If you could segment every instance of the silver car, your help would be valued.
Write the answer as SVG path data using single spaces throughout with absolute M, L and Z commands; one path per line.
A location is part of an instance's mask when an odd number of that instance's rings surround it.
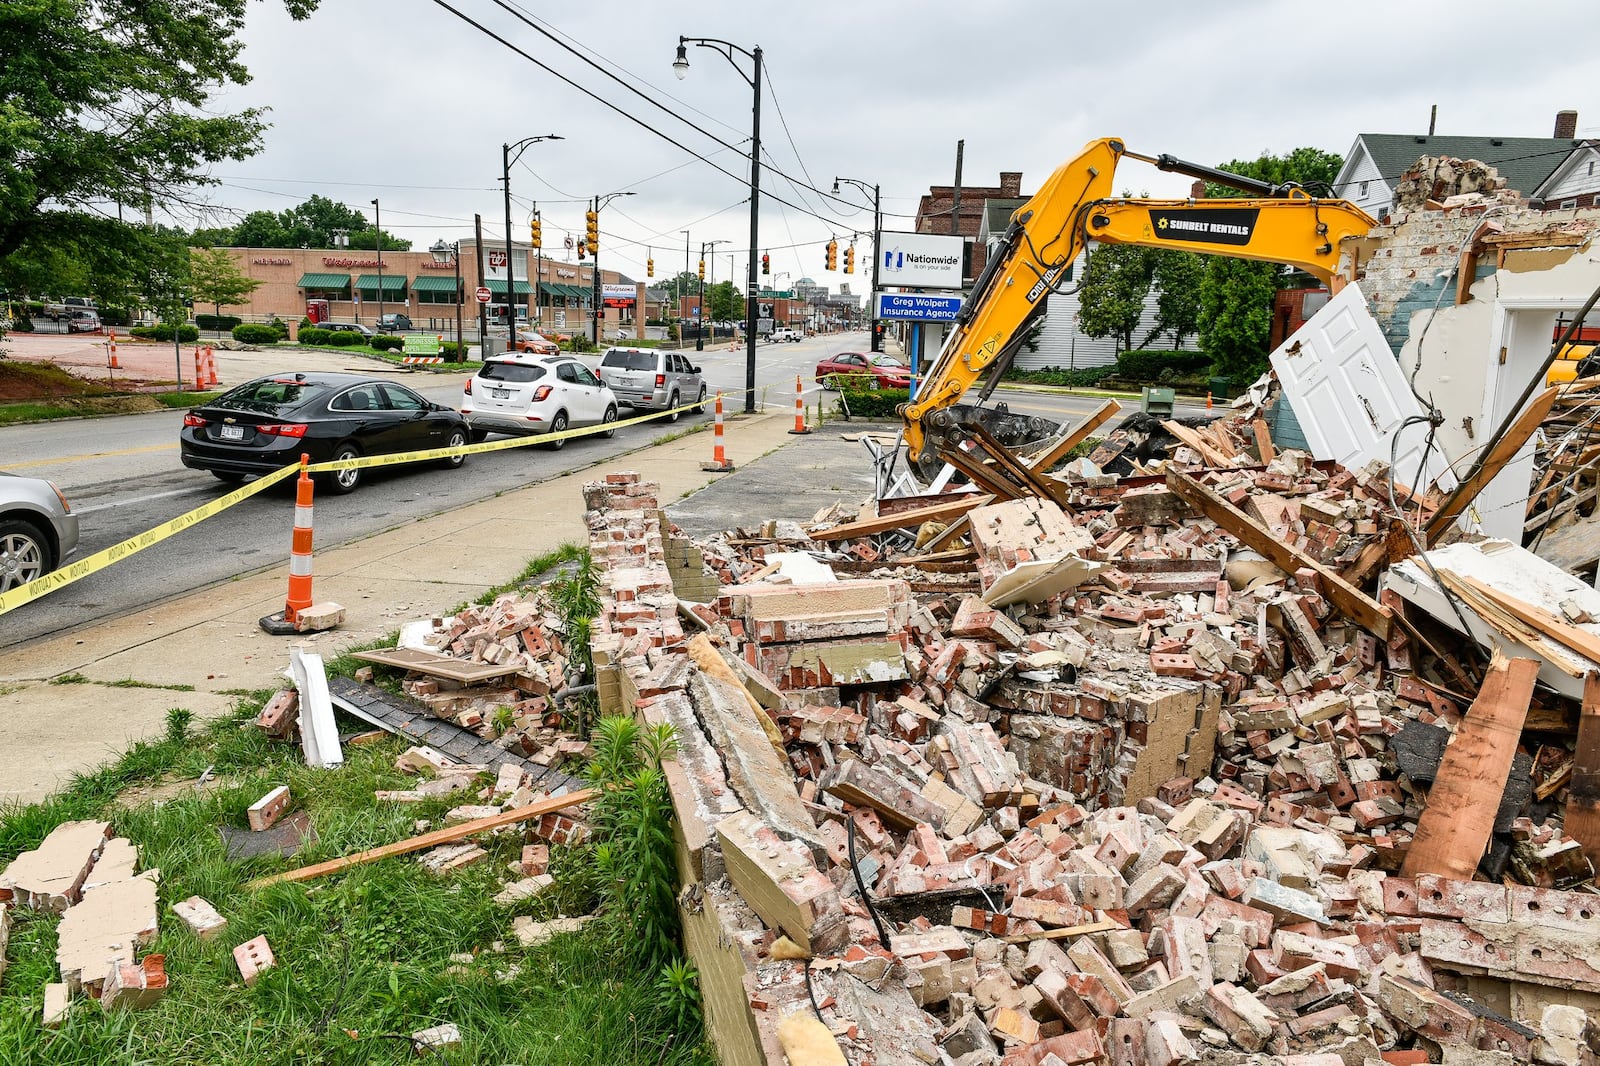
M 608 350 L 599 363 L 599 376 L 622 403 L 634 409 L 669 411 L 668 421 L 676 421 L 680 413 L 677 408 L 693 401 L 695 414 L 703 411 L 707 390 L 700 368 L 678 353 L 651 349 L 616 347 Z
M 0 472 L 0 592 L 8 591 L 32 581 L 54 570 L 76 550 L 79 537 L 78 519 L 64 495 L 49 481 Z

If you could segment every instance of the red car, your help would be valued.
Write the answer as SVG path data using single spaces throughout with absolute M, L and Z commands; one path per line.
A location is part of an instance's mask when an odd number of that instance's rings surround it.
M 815 372 L 815 380 L 826 388 L 834 387 L 829 379 L 836 375 L 855 377 L 871 375 L 872 381 L 868 388 L 897 389 L 909 389 L 911 379 L 911 371 L 908 365 L 892 355 L 860 352 L 840 352 L 818 363 Z

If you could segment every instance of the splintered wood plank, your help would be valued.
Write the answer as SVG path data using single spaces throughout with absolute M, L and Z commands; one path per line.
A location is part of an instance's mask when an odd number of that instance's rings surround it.
M 1109 399 L 1096 411 L 1083 420 L 1050 446 L 1048 450 L 1027 462 L 1029 468 L 1041 474 L 1046 473 L 1064 456 L 1120 410 L 1122 406 L 1114 399 Z
M 1579 842 L 1589 859 L 1600 868 L 1600 673 L 1590 672 L 1586 677 L 1564 827 L 1566 834 Z
M 1461 512 L 1516 454 L 1542 423 L 1549 412 L 1559 391 L 1552 386 L 1534 398 L 1528 407 L 1484 457 L 1478 469 L 1456 487 L 1445 502 L 1426 524 L 1423 542 L 1430 547 L 1434 547 L 1444 532 Z
M 1171 435 L 1200 454 L 1205 460 L 1208 466 L 1217 467 L 1230 467 L 1229 457 L 1196 432 L 1173 420 L 1161 422 L 1162 427 Z
M 885 532 L 896 529 L 917 527 L 929 520 L 945 521 L 960 516 L 975 508 L 993 502 L 991 495 L 969 494 L 955 500 L 896 514 L 859 520 L 811 533 L 812 539 L 820 541 L 834 541 Z
M 1401 872 L 1404 877 L 1432 874 L 1459 880 L 1471 880 L 1487 846 L 1517 748 L 1540 664 L 1537 659 L 1507 658 L 1497 653 L 1487 670 L 1482 687 L 1444 755 Z
M 1276 457 L 1276 450 L 1270 434 L 1269 427 L 1264 419 L 1259 418 L 1252 420 L 1252 428 L 1260 459 L 1263 464 L 1270 464 Z
M 1263 524 L 1243 512 L 1208 487 L 1180 471 L 1168 470 L 1166 479 L 1168 487 L 1193 507 L 1248 547 L 1260 553 L 1290 575 L 1303 568 L 1309 568 L 1319 574 L 1328 597 L 1339 610 L 1378 637 L 1387 640 L 1392 619 L 1390 611 L 1349 583 L 1337 573 L 1285 542 Z
M 599 795 L 595 789 L 585 789 L 561 796 L 545 798 L 532 804 L 356 853 L 336 859 L 260 878 L 246 884 L 246 888 L 254 890 L 276 883 L 306 881 L 385 858 L 415 852 L 521 822 L 585 803 Z

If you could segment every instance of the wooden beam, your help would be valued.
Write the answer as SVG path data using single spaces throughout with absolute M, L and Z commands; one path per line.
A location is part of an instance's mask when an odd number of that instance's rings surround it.
M 1174 437 L 1200 454 L 1205 460 L 1208 466 L 1227 467 L 1231 465 L 1228 457 L 1194 431 L 1173 420 L 1168 420 L 1161 423 L 1162 427 Z
M 1424 542 L 1429 547 L 1434 546 L 1452 522 L 1517 453 L 1538 428 L 1548 414 L 1559 391 L 1555 386 L 1539 394 L 1482 459 L 1481 463 L 1467 479 L 1459 484 L 1428 522 L 1424 530 Z
M 1026 464 L 1030 469 L 1041 474 L 1047 473 L 1064 455 L 1086 439 L 1094 431 L 1114 416 L 1122 407 L 1115 399 L 1109 399 L 1103 406 L 1075 426 L 1047 450 Z
M 1010 480 L 1026 488 L 1031 494 L 1054 501 L 1058 506 L 1066 507 L 1070 491 L 1068 486 L 1019 461 L 1013 452 L 981 425 L 973 424 L 971 431 L 980 451 L 987 456 L 995 469 L 1002 472 Z
M 1338 574 L 1299 550 L 1286 544 L 1269 529 L 1193 478 L 1179 471 L 1168 470 L 1167 485 L 1171 490 L 1246 546 L 1260 553 L 1290 575 L 1305 567 L 1317 572 L 1331 602 L 1348 617 L 1382 639 L 1387 640 L 1392 620 L 1391 612 L 1347 582 Z
M 1269 427 L 1264 419 L 1256 418 L 1251 422 L 1260 461 L 1264 464 L 1270 464 L 1276 457 L 1275 447 L 1270 435 Z
M 1432 874 L 1458 880 L 1471 880 L 1489 842 L 1497 812 L 1508 779 L 1540 665 L 1537 659 L 1507 658 L 1496 653 L 1486 674 L 1484 683 L 1444 755 L 1401 871 L 1404 877 Z
M 927 521 L 941 521 L 956 517 L 992 501 L 993 497 L 981 494 L 970 494 L 956 500 L 896 514 L 859 520 L 812 533 L 812 539 L 823 542 L 848 539 L 910 527 L 916 527 Z
M 1008 944 L 1019 944 L 1037 940 L 1050 940 L 1067 938 L 1124 928 L 1115 922 L 1108 920 L 1061 928 L 1045 929 L 1006 936 L 999 939 Z
M 390 857 L 407 854 L 459 840 L 466 837 L 525 821 L 587 802 L 599 795 L 596 789 L 585 789 L 562 796 L 550 797 L 525 806 L 339 858 L 250 881 L 245 887 L 254 890 L 276 883 L 305 881 Z
M 1585 853 L 1596 866 L 1600 868 L 1600 673 L 1590 672 L 1586 677 L 1564 827 L 1566 834 L 1579 842 Z
M 1481 595 L 1492 600 L 1504 610 L 1560 644 L 1600 665 L 1600 636 L 1569 623 L 1537 605 L 1531 604 L 1474 578 L 1462 575 L 1455 575 Z

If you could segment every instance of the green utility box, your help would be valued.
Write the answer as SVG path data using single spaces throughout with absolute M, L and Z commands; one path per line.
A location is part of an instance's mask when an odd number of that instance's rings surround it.
M 1175 390 L 1167 387 L 1147 387 L 1143 387 L 1141 410 L 1146 413 L 1151 415 L 1170 418 L 1173 414 L 1175 399 Z

